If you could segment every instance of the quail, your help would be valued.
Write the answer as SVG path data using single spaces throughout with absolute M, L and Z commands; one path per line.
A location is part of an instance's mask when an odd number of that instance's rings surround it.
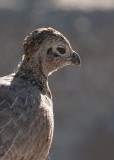
M 0 78 L 0 159 L 3 160 L 45 160 L 49 153 L 49 150 L 52 142 L 54 126 L 53 105 L 51 92 L 48 85 L 48 76 L 57 70 L 67 65 L 80 65 L 80 58 L 78 54 L 73 50 L 68 40 L 59 32 L 54 29 L 49 27 L 50 28 L 39 28 L 33 31 L 24 39 L 23 46 L 23 55 L 22 60 L 19 64 L 16 71 L 9 75 Z

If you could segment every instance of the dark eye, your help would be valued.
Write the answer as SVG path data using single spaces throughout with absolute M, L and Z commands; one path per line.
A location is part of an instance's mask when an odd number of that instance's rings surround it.
M 58 52 L 59 50 L 60 54 L 65 54 L 66 50 L 65 52 L 65 48 L 61 47 L 58 47 L 57 50 Z

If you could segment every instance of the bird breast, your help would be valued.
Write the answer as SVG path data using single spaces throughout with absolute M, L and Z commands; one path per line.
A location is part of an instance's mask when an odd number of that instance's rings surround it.
M 53 135 L 54 123 L 53 113 L 52 102 L 47 96 L 41 95 L 41 101 L 39 107 L 39 115 L 35 118 L 33 123 L 31 124 L 31 128 L 29 132 L 28 136 L 30 143 L 29 147 L 30 147 L 30 150 L 29 154 L 25 160 L 28 160 L 32 158 L 32 160 L 45 160 L 45 159 L 47 156 L 48 155 L 52 140 Z M 29 151 L 29 148 L 26 149 L 28 149 Z

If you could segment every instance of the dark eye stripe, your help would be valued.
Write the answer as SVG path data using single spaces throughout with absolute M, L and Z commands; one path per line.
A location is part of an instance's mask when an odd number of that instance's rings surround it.
M 66 52 L 64 48 L 60 47 L 58 47 L 57 50 L 58 52 L 59 50 L 60 54 L 65 54 L 65 52 Z
M 52 48 L 49 48 L 47 51 L 48 56 L 49 55 L 52 54 Z

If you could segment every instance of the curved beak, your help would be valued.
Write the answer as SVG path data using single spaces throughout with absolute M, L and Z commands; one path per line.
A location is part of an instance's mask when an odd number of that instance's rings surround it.
M 67 57 L 67 61 L 70 61 L 72 65 L 76 65 L 80 66 L 81 64 L 81 59 L 79 55 L 77 55 L 79 54 L 75 52 L 75 51 L 73 51 L 71 56 Z
M 79 55 L 78 56 L 78 52 L 77 54 L 74 50 L 72 54 L 72 59 L 71 60 L 72 64 L 77 65 L 79 65 L 80 67 L 81 63 L 81 59 Z

